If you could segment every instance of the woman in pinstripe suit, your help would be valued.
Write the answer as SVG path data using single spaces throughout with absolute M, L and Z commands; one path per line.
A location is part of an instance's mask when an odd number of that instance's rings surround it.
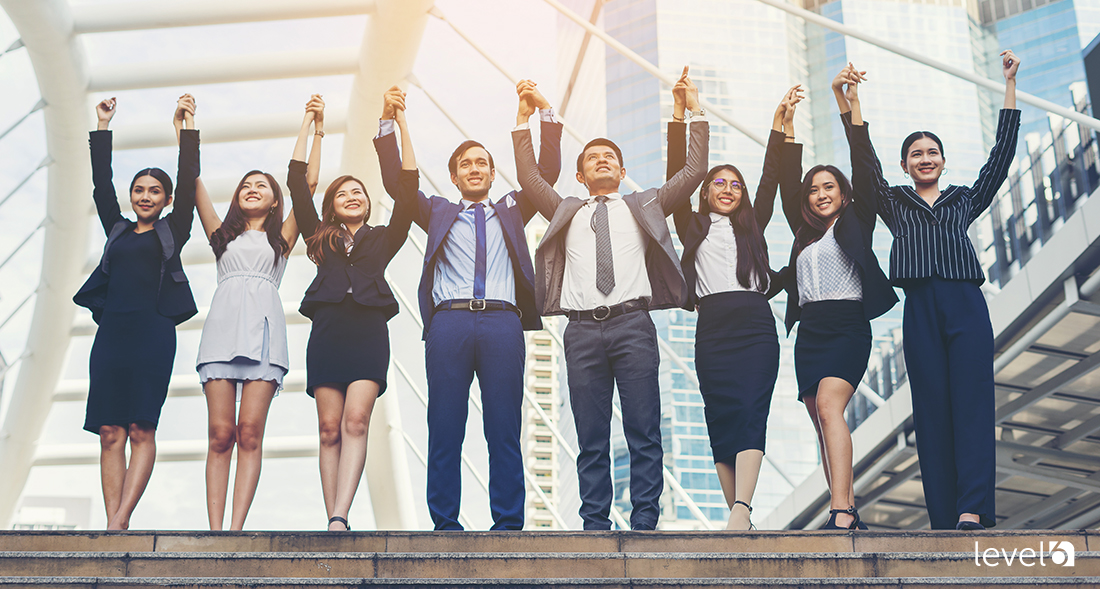
M 987 305 L 980 289 L 985 277 L 966 230 L 990 205 L 1006 177 L 1016 150 L 1020 111 L 1015 109 L 1015 80 L 1020 60 L 1010 50 L 1001 53 L 1006 89 L 994 146 L 975 183 L 971 187 L 950 185 L 941 190 L 938 183 L 945 164 L 944 147 L 936 134 L 918 130 L 903 141 L 900 165 L 914 186 L 890 186 L 886 182 L 861 115 L 857 89 L 865 75 L 849 65 L 850 134 L 854 183 L 875 192 L 878 202 L 878 213 L 894 235 L 890 263 L 890 281 L 906 293 L 903 321 L 905 355 L 913 401 L 914 422 L 926 504 L 932 529 L 978 530 L 995 525 L 995 453 L 993 359 L 993 336 Z

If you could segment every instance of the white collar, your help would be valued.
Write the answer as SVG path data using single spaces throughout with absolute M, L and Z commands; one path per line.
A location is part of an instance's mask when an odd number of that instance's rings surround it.
M 480 204 L 484 204 L 488 208 L 493 208 L 493 205 L 490 199 L 487 198 L 481 201 L 473 201 L 466 199 L 461 199 L 461 205 L 463 211 L 471 210 L 474 205 Z
M 622 198 L 621 194 L 617 192 L 611 193 L 604 195 L 600 195 L 605 197 L 609 200 L 617 200 Z M 586 203 L 596 203 L 597 196 L 591 196 Z

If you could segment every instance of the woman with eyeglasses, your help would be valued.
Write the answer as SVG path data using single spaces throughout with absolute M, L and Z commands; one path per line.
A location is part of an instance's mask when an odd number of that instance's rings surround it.
M 856 510 L 852 479 L 852 438 L 843 414 L 866 370 L 872 343 L 870 320 L 887 312 L 898 300 L 871 247 L 876 219 L 875 193 L 858 184 L 854 189 L 842 172 L 833 165 L 817 165 L 811 168 L 800 185 L 797 180 L 801 175 L 801 144 L 796 143 L 793 123 L 794 105 L 785 112 L 784 127 L 787 142 L 782 174 L 785 179 L 794 178 L 794 183 L 781 183 L 783 210 L 795 237 L 784 285 L 788 293 L 785 322 L 788 333 L 800 321 L 794 353 L 799 398 L 804 404 L 817 433 L 824 474 L 831 493 L 830 516 L 823 529 L 867 529 Z M 845 103 L 843 85 L 847 78 L 847 69 L 838 75 L 832 86 L 843 111 Z
M 932 529 L 980 530 L 995 525 L 996 452 L 995 447 L 995 404 L 993 370 L 993 333 L 987 305 L 980 286 L 986 278 L 966 230 L 991 205 L 1007 175 L 1016 151 L 1020 117 L 1015 100 L 1016 75 L 1020 62 L 1010 49 L 1001 53 L 1005 92 L 994 147 L 972 186 L 938 186 L 946 162 L 942 142 L 930 131 L 915 131 L 902 142 L 900 166 L 914 185 L 890 186 L 885 179 L 861 113 L 857 88 L 866 73 L 848 67 L 849 140 L 853 159 L 853 179 L 876 193 L 878 213 L 894 235 L 890 259 L 890 278 L 893 285 L 904 289 L 906 295 L 903 318 L 904 350 L 913 402 L 913 415 L 925 502 Z
M 695 350 L 695 364 L 715 466 L 730 513 L 726 530 L 751 530 L 751 504 L 764 454 L 766 425 L 778 371 L 780 347 L 768 297 L 775 292 L 763 230 L 771 216 L 778 182 L 780 149 L 783 144 L 782 113 L 802 99 L 797 86 L 789 90 L 777 110 L 765 156 L 762 175 L 754 208 L 742 173 L 731 164 L 716 165 L 708 173 L 699 193 L 699 211 L 693 211 L 690 202 L 674 213 L 674 221 L 683 249 L 681 264 L 688 288 L 687 310 L 698 310 Z M 697 91 L 685 71 L 674 88 L 674 116 L 668 127 L 668 177 L 682 169 L 686 158 L 685 109 L 697 113 L 699 109 Z

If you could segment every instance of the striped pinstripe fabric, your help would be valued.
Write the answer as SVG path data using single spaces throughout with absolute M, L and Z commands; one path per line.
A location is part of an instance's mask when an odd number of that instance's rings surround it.
M 882 168 L 869 138 L 868 125 L 853 128 L 845 115 L 845 125 L 849 127 L 853 166 L 853 184 L 870 188 L 878 199 L 878 213 L 894 236 L 890 259 L 890 280 L 896 286 L 902 286 L 908 280 L 938 276 L 945 279 L 984 282 L 985 277 L 967 232 L 968 227 L 990 206 L 1007 174 L 1016 150 L 1021 111 L 1014 109 L 1001 109 L 995 144 L 975 183 L 971 187 L 950 185 L 943 192 L 931 208 L 911 186 L 889 186 L 882 173 Z

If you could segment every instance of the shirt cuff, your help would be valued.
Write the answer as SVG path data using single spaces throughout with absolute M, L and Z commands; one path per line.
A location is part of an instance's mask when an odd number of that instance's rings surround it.
M 392 119 L 379 119 L 379 132 L 376 138 L 380 138 L 395 132 L 395 121 Z
M 513 128 L 513 131 L 518 131 L 529 130 L 530 126 L 528 122 L 525 122 L 520 124 Z
M 690 116 L 688 122 L 692 123 L 699 122 L 707 122 L 706 113 L 699 115 Z
M 541 122 L 555 123 L 554 112 L 552 107 L 545 109 L 539 109 L 539 114 Z

